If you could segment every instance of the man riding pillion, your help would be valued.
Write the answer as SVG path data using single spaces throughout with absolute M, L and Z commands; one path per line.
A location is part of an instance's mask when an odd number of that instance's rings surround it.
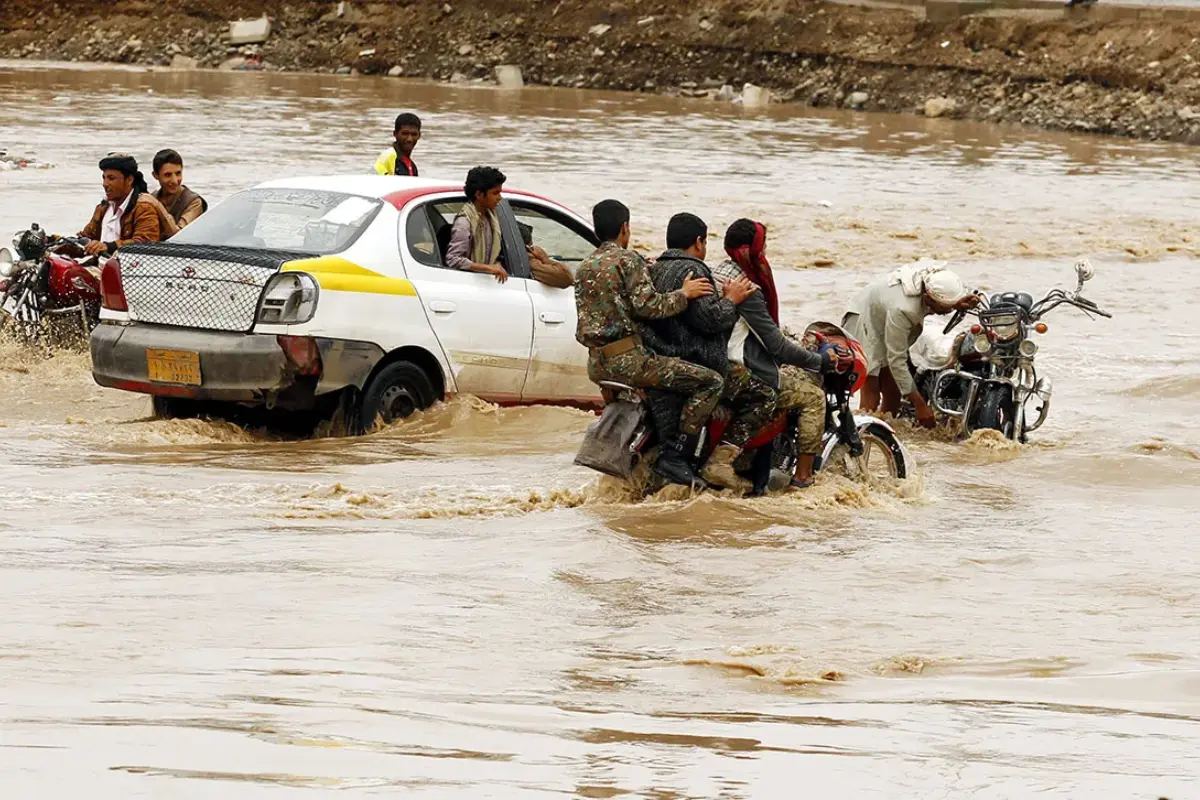
M 90 221 L 78 235 L 89 240 L 84 249 L 90 255 L 111 255 L 121 246 L 136 243 L 163 241 L 179 231 L 164 207 L 151 194 L 136 161 L 132 156 L 114 153 L 99 161 L 106 198 L 96 208 Z
M 928 314 L 944 315 L 961 308 L 973 308 L 980 299 L 968 290 L 959 276 L 947 268 L 944 262 L 923 259 L 893 270 L 887 277 L 868 286 L 852 303 L 843 319 L 843 328 L 861 343 L 868 361 L 868 377 L 859 403 L 862 410 L 893 414 L 898 413 L 902 397 L 907 397 L 913 404 L 919 425 L 930 428 L 936 424 L 934 412 L 917 390 L 908 366 L 908 352 L 922 332 L 925 318 Z
M 643 257 L 627 248 L 630 240 L 629 210 L 617 200 L 603 200 L 592 211 L 594 230 L 602 244 L 582 262 L 575 276 L 577 315 L 577 340 L 589 349 L 588 374 L 592 382 L 611 381 L 646 389 L 655 388 L 680 395 L 683 413 L 676 421 L 684 436 L 697 436 L 718 403 L 723 386 L 721 374 L 683 360 L 655 355 L 643 345 L 637 320 L 662 319 L 684 313 L 690 300 L 709 295 L 714 289 L 709 281 L 687 276 L 678 289 L 664 294 L 654 290 Z M 678 442 L 665 442 L 654 470 L 671 482 L 692 486 L 697 480 Z
M 738 219 L 727 230 L 724 243 L 729 258 L 712 271 L 722 285 L 746 277 L 759 288 L 738 306 L 738 320 L 730 340 L 729 357 L 732 363 L 744 365 L 759 380 L 777 390 L 777 410 L 796 410 L 798 417 L 797 465 L 790 487 L 801 489 L 812 485 L 814 461 L 820 450 L 825 423 L 826 397 L 824 388 L 814 373 L 843 372 L 853 366 L 852 354 L 826 344 L 817 352 L 810 351 L 786 336 L 779 326 L 779 302 L 771 268 L 766 256 L 766 226 L 748 219 Z
M 725 377 L 721 400 L 732 408 L 732 419 L 701 473 L 703 479 L 712 484 L 741 492 L 750 491 L 752 484 L 737 474 L 734 463 L 749 440 L 772 420 L 775 411 L 776 393 L 770 386 L 758 380 L 742 365 L 729 363 L 728 348 L 730 336 L 738 317 L 738 306 L 758 290 L 745 276 L 725 283 L 720 296 L 708 294 L 691 301 L 683 314 L 644 325 L 643 335 L 649 349 L 657 354 L 672 356 L 709 368 Z M 660 292 L 676 291 L 688 277 L 694 275 L 713 281 L 712 273 L 703 260 L 707 253 L 707 226 L 699 217 L 684 213 L 673 216 L 667 227 L 667 249 L 651 268 L 651 278 Z M 650 406 L 660 433 L 674 417 L 673 398 L 650 392 Z M 695 452 L 695 441 L 683 440 L 681 444 L 689 454 Z
M 187 187 L 183 182 L 183 159 L 177 151 L 170 149 L 165 149 L 158 152 L 153 159 L 153 176 L 160 186 L 154 196 L 166 209 L 181 230 L 208 210 L 208 205 L 204 198 Z

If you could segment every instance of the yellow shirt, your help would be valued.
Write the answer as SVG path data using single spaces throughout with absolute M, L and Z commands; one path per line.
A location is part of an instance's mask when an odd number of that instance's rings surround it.
M 418 173 L 415 163 L 409 158 L 406 165 L 401 159 L 395 147 L 390 147 L 381 152 L 375 162 L 374 167 L 377 174 L 384 175 L 406 175 L 416 177 Z M 397 170 L 398 163 L 402 169 L 398 174 Z

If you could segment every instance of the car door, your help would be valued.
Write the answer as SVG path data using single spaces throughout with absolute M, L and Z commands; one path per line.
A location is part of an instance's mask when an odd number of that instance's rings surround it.
M 453 373 L 458 392 L 472 394 L 497 403 L 515 403 L 521 400 L 532 348 L 532 300 L 522 279 L 512 278 L 502 285 L 490 275 L 446 268 L 444 258 L 451 223 L 466 199 L 461 195 L 448 195 L 415 202 L 406 207 L 399 226 L 408 275 L 422 301 L 427 317 Z M 513 249 L 506 236 L 505 255 Z
M 523 393 L 525 403 L 546 402 L 586 405 L 596 402 L 600 392 L 587 376 L 587 350 L 576 341 L 576 309 L 573 289 L 554 288 L 530 279 L 525 281 L 533 308 L 533 351 Z M 533 244 L 542 247 L 551 258 L 566 265 L 574 272 L 583 260 L 596 249 L 595 236 L 585 224 L 560 210 L 538 200 L 510 194 L 507 201 L 516 222 L 531 229 Z

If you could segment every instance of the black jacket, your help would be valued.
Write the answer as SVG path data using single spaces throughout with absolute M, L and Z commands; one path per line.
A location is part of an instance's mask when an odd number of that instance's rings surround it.
M 823 359 L 818 353 L 807 350 L 785 335 L 770 315 L 765 298 L 760 291 L 744 299 L 737 311 L 753 332 L 746 338 L 743 353 L 744 364 L 756 378 L 777 389 L 780 385 L 779 366 L 784 364 L 793 365 L 812 372 L 821 372 Z
M 686 310 L 680 315 L 666 319 L 647 322 L 643 326 L 643 341 L 650 350 L 660 355 L 677 357 L 710 368 L 724 376 L 729 372 L 728 345 L 730 336 L 738 315 L 738 308 L 733 302 L 715 294 L 691 300 Z M 658 291 L 664 293 L 680 290 L 690 274 L 698 278 L 706 278 L 715 285 L 711 271 L 705 263 L 678 250 L 667 250 L 650 269 L 651 279 Z

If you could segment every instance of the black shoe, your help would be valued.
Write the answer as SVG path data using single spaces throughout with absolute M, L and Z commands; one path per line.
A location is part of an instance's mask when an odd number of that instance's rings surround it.
M 687 443 L 687 437 L 681 436 L 673 441 L 664 442 L 660 448 L 659 456 L 653 467 L 654 472 L 672 483 L 693 487 L 703 487 L 704 483 L 696 474 L 685 455 Z

